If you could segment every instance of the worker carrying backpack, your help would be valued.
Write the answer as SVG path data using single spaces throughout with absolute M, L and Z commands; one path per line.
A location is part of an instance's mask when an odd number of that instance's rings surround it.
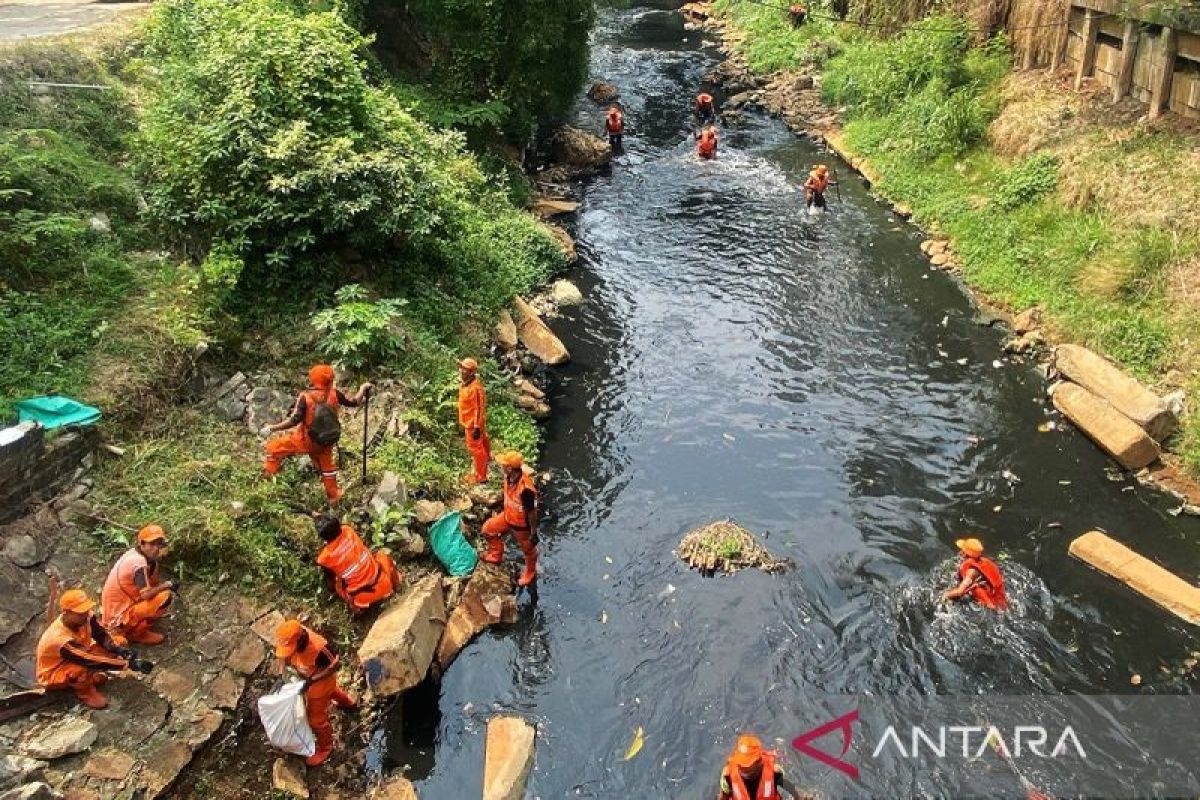
M 308 401 L 312 406 L 310 418 L 307 428 L 308 438 L 315 444 L 322 447 L 330 447 L 338 443 L 342 431 L 339 419 L 334 406 L 328 402 L 328 394 L 323 398 L 319 397 L 314 393 L 310 393 Z

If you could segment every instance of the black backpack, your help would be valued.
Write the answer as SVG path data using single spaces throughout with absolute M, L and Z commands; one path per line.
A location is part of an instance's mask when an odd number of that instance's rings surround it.
M 307 430 L 308 438 L 314 443 L 322 447 L 330 447 L 338 443 L 342 432 L 337 413 L 328 402 L 328 393 L 324 400 L 315 400 L 314 395 L 310 394 L 306 400 L 310 403 L 314 403 L 311 420 Z

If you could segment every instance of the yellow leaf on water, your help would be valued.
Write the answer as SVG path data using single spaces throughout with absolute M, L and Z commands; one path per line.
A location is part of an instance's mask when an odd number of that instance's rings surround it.
M 644 745 L 644 736 L 643 729 L 640 725 L 635 731 L 633 739 L 624 756 L 624 760 L 628 761 L 637 755 Z

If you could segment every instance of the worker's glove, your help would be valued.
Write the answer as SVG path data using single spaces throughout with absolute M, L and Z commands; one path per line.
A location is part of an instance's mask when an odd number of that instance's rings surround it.
M 477 440 L 481 439 L 482 435 L 482 431 L 478 428 L 473 428 L 471 434 L 472 440 Z
M 129 659 L 129 668 L 137 672 L 144 674 L 150 673 L 154 667 L 153 663 L 146 659 L 134 656 L 136 657 Z

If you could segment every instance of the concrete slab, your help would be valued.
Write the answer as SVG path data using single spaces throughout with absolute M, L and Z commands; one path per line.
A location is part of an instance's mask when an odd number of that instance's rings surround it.
M 1068 550 L 1071 555 L 1088 563 L 1106 574 L 1110 575 L 1177 616 L 1192 624 L 1200 624 L 1200 589 L 1114 540 L 1101 531 L 1090 531 L 1073 540 Z

